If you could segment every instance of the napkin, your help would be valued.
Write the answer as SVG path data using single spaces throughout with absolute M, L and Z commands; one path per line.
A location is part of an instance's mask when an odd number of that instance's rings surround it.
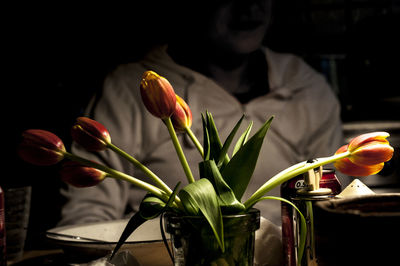
M 282 241 L 281 240 L 281 228 L 277 226 L 270 221 L 261 216 L 260 223 L 260 228 L 256 231 L 255 236 L 255 243 L 254 266 L 279 266 L 284 265 Z

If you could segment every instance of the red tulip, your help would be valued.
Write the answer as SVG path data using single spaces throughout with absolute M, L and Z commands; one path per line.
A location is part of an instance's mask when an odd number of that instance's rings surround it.
M 174 90 L 172 86 L 167 79 L 163 77 L 152 71 L 146 71 L 143 75 L 142 80 L 140 84 L 140 90 L 142 99 L 144 104 L 150 113 L 155 116 L 159 118 L 164 119 L 170 117 L 174 113 L 176 105 L 176 98 Z
M 111 138 L 109 133 L 107 129 L 100 123 L 96 121 L 86 117 L 78 117 L 76 123 L 71 130 L 71 134 L 73 139 L 87 150 L 90 151 L 101 151 L 107 149 L 107 144 L 111 143 Z
M 174 127 L 177 132 L 181 132 L 181 133 L 185 132 L 185 128 L 190 128 L 192 124 L 192 113 L 189 107 L 185 101 L 180 97 L 176 94 L 176 106 L 175 111 L 171 117 L 172 122 Z
M 76 187 L 87 187 L 94 186 L 98 184 L 106 178 L 106 173 L 97 169 L 91 167 L 85 166 L 73 161 L 69 161 L 64 163 L 62 168 L 60 172 L 60 176 L 62 181 Z
M 359 165 L 355 164 L 348 158 L 344 158 L 339 160 L 334 163 L 334 167 L 341 172 L 345 174 L 350 176 L 359 177 L 373 175 L 379 172 L 383 169 L 384 165 L 384 162 L 372 165 Z M 348 145 L 345 145 L 340 148 L 339 148 L 335 154 L 337 154 L 342 153 L 347 151 Z
M 373 165 L 388 161 L 392 158 L 394 150 L 390 145 L 386 138 L 389 137 L 389 133 L 383 132 L 374 132 L 361 135 L 355 138 L 349 143 L 348 147 L 348 151 L 351 152 L 351 156 L 348 158 L 354 163 L 360 165 Z
M 66 152 L 65 147 L 61 139 L 57 136 L 49 131 L 37 129 L 30 129 L 23 132 L 22 135 L 23 138 L 18 148 L 18 153 L 21 158 L 26 161 L 32 164 L 46 166 L 55 164 L 61 161 L 64 157 L 64 153 Z

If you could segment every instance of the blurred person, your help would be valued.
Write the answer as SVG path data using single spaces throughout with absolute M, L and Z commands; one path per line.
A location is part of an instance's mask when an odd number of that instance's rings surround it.
M 262 45 L 271 21 L 272 0 L 230 0 L 224 1 L 189 2 L 191 12 L 184 13 L 185 7 L 180 7 L 180 20 L 176 19 L 171 27 L 175 30 L 170 35 L 168 44 L 154 48 L 140 61 L 121 65 L 106 78 L 101 95 L 95 96 L 87 108 L 87 115 L 105 125 L 110 132 L 113 143 L 127 151 L 153 171 L 171 187 L 185 178 L 168 133 L 162 122 L 147 111 L 142 102 L 139 89 L 142 74 L 148 70 L 152 70 L 169 80 L 178 95 L 188 103 L 193 114 L 192 132 L 202 141 L 201 112 L 211 111 L 223 142 L 243 113 L 245 117 L 244 126 L 253 121 L 253 133 L 272 115 L 276 116 L 265 139 L 253 177 L 243 198 L 247 198 L 273 175 L 298 162 L 313 158 L 332 155 L 343 142 L 341 127 L 339 103 L 325 79 L 297 56 L 275 52 Z M 62 211 L 61 225 L 102 221 L 124 218 L 138 210 L 139 205 L 146 192 L 125 182 L 113 179 L 107 179 L 96 187 L 84 188 L 69 187 L 61 192 L 68 200 Z M 72 152 L 104 163 L 138 178 L 147 180 L 144 174 L 137 170 L 127 161 L 109 150 L 93 155 L 74 145 Z M 196 179 L 198 164 L 203 159 L 186 135 L 179 135 L 188 162 Z M 280 225 L 280 202 L 262 201 L 254 206 L 261 210 L 261 215 L 276 225 Z M 268 194 L 279 196 L 279 187 Z M 158 29 L 149 28 L 149 34 L 157 34 Z

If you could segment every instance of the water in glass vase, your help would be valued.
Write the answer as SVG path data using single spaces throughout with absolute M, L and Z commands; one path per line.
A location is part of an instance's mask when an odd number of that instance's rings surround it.
M 255 231 L 260 227 L 260 213 L 258 209 L 253 209 L 244 214 L 228 215 L 223 215 L 224 234 L 225 252 L 222 252 L 220 247 L 210 226 L 204 217 L 192 216 L 180 216 L 170 213 L 165 216 L 166 222 L 166 231 L 171 235 L 171 239 L 175 266 L 192 265 L 244 265 L 253 265 L 254 257 Z

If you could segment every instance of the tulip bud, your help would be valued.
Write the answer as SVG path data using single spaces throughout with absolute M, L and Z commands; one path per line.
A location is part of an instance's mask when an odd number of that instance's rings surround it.
M 52 133 L 48 131 L 37 129 L 30 129 L 23 132 L 22 135 L 23 138 L 18 148 L 18 153 L 21 158 L 26 161 L 32 164 L 46 166 L 55 164 L 61 161 L 64 157 L 64 153 L 66 152 L 65 147 L 62 141 L 59 137 Z
M 393 147 L 391 147 L 389 143 L 386 139 L 390 135 L 385 132 L 374 132 L 361 135 L 355 138 L 349 143 L 348 147 L 348 151 L 351 152 L 351 156 L 349 158 L 353 163 L 361 165 L 373 165 L 388 161 L 392 158 L 394 151 Z
M 192 113 L 188 105 L 187 104 L 180 96 L 176 95 L 176 106 L 174 114 L 171 117 L 172 122 L 174 127 L 177 132 L 181 132 L 181 133 L 185 132 L 185 128 L 190 128 L 192 124 Z
M 62 181 L 76 187 L 87 187 L 94 186 L 98 184 L 105 179 L 107 174 L 104 172 L 94 168 L 85 166 L 73 161 L 69 161 L 64 163 L 62 168 L 60 172 L 60 176 Z
M 347 175 L 357 177 L 367 176 L 376 174 L 382 170 L 384 166 L 383 162 L 377 164 L 371 165 L 359 165 L 355 164 L 348 158 L 344 158 L 339 160 L 334 163 L 334 167 L 339 171 Z M 348 145 L 345 145 L 340 148 L 339 148 L 335 154 L 346 152 L 348 148 Z
M 162 119 L 170 117 L 174 113 L 176 105 L 176 98 L 174 90 L 168 80 L 163 77 L 152 71 L 146 71 L 143 75 L 142 80 L 140 84 L 140 90 L 142 99 L 144 104 L 150 113 L 155 116 Z
M 111 143 L 111 138 L 109 133 L 107 129 L 100 123 L 96 121 L 86 117 L 78 117 L 76 124 L 72 127 L 71 132 L 72 138 L 84 148 L 89 151 L 101 151 L 106 149 L 108 143 Z

